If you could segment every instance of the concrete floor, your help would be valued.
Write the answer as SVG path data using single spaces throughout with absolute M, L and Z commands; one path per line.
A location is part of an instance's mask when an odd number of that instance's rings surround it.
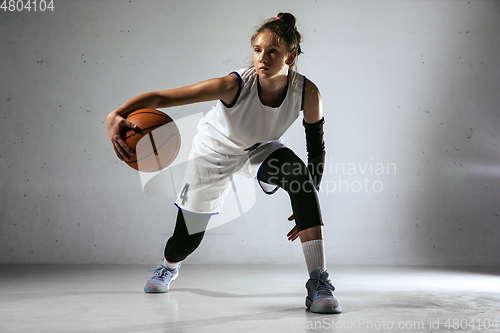
M 68 266 L 36 265 L 0 266 L 0 332 L 149 332 L 379 332 L 500 332 L 500 268 L 377 267 L 373 266 L 355 267 L 328 267 L 344 312 L 339 315 L 320 315 L 308 312 L 304 306 L 306 274 L 305 267 L 228 265 L 214 266 L 184 264 L 168 294 L 144 294 L 143 287 L 156 264 L 149 265 L 80 265 Z

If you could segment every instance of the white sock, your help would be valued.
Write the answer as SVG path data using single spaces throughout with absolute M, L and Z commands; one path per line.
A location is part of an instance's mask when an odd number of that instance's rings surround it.
M 324 244 L 323 239 L 316 239 L 318 240 L 313 240 L 302 243 L 302 247 L 308 271 L 309 274 L 317 268 L 319 267 L 322 271 L 326 271 L 326 266 Z
M 171 269 L 175 269 L 179 267 L 180 262 L 174 263 L 169 263 L 164 257 L 164 266 Z

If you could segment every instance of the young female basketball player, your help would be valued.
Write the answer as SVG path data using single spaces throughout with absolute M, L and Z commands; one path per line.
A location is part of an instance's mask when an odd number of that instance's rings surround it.
M 323 224 L 317 194 L 322 176 L 325 157 L 322 106 L 319 90 L 312 82 L 294 70 L 297 58 L 301 53 L 301 36 L 297 30 L 295 17 L 287 12 L 267 20 L 252 36 L 253 66 L 233 72 L 224 77 L 211 79 L 189 86 L 170 90 L 147 93 L 137 96 L 109 114 L 107 118 L 108 131 L 116 154 L 122 160 L 128 160 L 134 153 L 119 136 L 123 127 L 137 128 L 134 124 L 124 119 L 129 113 L 142 108 L 164 108 L 217 99 L 217 105 L 198 123 L 198 133 L 194 139 L 182 190 L 175 204 L 179 209 L 173 235 L 168 239 L 162 260 L 144 288 L 145 292 L 168 292 L 170 282 L 176 278 L 182 261 L 197 248 L 202 239 L 211 214 L 218 213 L 229 188 L 233 173 L 242 173 L 255 177 L 266 193 L 271 194 L 281 187 L 290 195 L 293 214 L 288 220 L 295 220 L 295 226 L 287 235 L 290 241 L 300 238 L 310 279 L 306 283 L 307 292 L 306 305 L 312 312 L 325 313 L 340 313 L 341 308 L 333 293 L 334 289 L 326 270 L 322 229 Z M 281 142 L 281 137 L 302 111 L 308 154 L 308 166 Z

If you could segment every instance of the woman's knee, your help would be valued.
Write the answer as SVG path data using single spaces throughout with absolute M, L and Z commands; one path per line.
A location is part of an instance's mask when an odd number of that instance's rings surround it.
M 280 171 L 279 177 L 280 179 L 281 187 L 288 192 L 313 191 L 314 189 L 307 166 L 292 150 L 287 148 L 283 149 L 282 156 L 283 158 L 276 161 L 276 164 L 279 165 Z

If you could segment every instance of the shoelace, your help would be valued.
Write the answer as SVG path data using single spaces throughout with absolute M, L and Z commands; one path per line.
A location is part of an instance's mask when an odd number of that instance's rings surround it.
M 333 292 L 336 288 L 331 284 L 330 280 L 325 277 L 322 273 L 317 279 L 313 280 L 313 284 L 319 296 L 320 295 L 329 296 L 333 296 Z
M 164 266 L 159 266 L 155 269 L 149 271 L 154 271 L 153 276 L 160 278 L 162 278 L 162 279 L 166 277 L 166 274 L 167 276 L 169 272 L 171 272 L 173 271 Z

